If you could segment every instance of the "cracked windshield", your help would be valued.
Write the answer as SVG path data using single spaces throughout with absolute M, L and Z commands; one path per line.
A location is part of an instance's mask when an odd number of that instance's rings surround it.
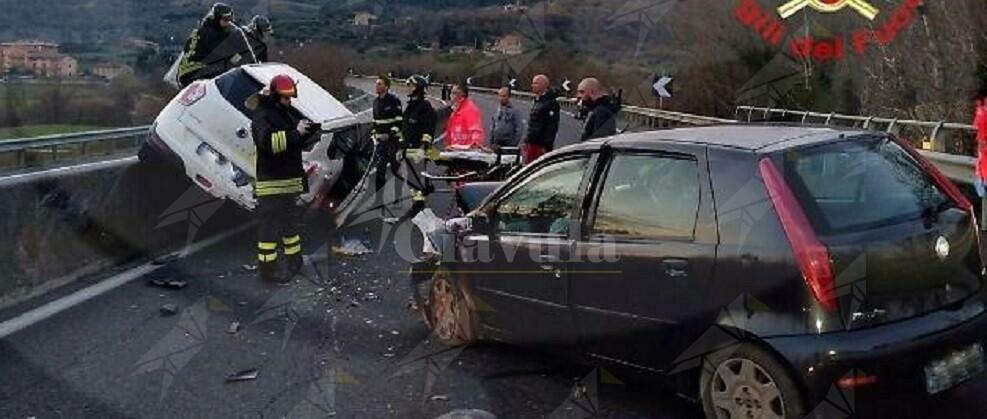
M 712 419 L 987 418 L 987 243 L 987 0 L 199 0 L 0 0 L 0 234 L 7 238 L 0 246 L 0 419 L 112 418 Z

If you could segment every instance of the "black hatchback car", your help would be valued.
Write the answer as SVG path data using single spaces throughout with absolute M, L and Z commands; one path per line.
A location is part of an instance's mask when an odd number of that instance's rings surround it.
M 970 201 L 912 147 L 884 133 L 816 127 L 731 125 L 638 133 L 579 144 L 548 154 L 502 184 L 467 185 L 458 196 L 464 204 L 478 203 L 460 224 L 454 254 L 427 268 L 431 281 L 425 320 L 443 342 L 462 345 L 481 339 L 573 349 L 593 363 L 620 374 L 644 373 L 666 377 L 679 391 L 701 402 L 707 418 L 801 418 L 830 400 L 834 392 L 938 394 L 983 372 L 987 322 L 979 230 Z

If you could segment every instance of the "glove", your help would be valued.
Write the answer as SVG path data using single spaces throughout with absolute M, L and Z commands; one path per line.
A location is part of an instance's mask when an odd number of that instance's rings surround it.
M 306 136 L 307 135 L 310 128 L 310 122 L 307 120 L 303 120 L 299 121 L 297 126 L 297 130 L 302 136 Z

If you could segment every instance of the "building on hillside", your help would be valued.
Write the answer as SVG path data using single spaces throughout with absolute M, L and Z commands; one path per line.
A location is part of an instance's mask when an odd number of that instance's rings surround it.
M 498 39 L 490 49 L 491 50 L 502 54 L 511 56 L 523 54 L 524 51 L 523 46 L 523 38 L 517 34 L 508 34 Z
M 78 63 L 74 58 L 58 52 L 59 45 L 54 43 L 37 41 L 17 41 L 19 42 L 0 43 L 0 68 L 3 72 L 18 71 L 34 74 L 39 77 L 59 77 L 64 78 L 78 76 Z
M 459 45 L 461 46 L 454 46 L 449 49 L 449 53 L 452 54 L 466 55 L 470 55 L 476 52 L 476 48 L 472 46 L 465 46 Z
M 522 14 L 528 11 L 528 6 L 520 4 L 520 0 L 518 0 L 517 3 L 509 4 L 504 5 L 503 8 L 504 12 L 509 13 L 520 13 Z
M 117 63 L 98 63 L 90 69 L 91 74 L 105 79 L 109 81 L 121 76 L 130 75 L 134 74 L 133 68 L 125 64 Z
M 375 25 L 379 18 L 378 16 L 368 12 L 357 12 L 354 17 L 353 22 L 353 26 L 369 27 Z

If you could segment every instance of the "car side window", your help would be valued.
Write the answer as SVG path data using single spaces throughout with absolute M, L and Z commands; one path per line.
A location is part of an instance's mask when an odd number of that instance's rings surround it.
M 580 157 L 550 164 L 532 173 L 515 189 L 499 202 L 496 212 L 497 231 L 501 233 L 510 233 L 568 236 L 569 224 L 579 191 L 579 187 L 589 162 L 589 157 Z
M 618 154 L 613 157 L 602 185 L 591 231 L 595 235 L 609 236 L 618 238 L 648 240 L 658 239 L 693 240 L 700 199 L 700 187 L 698 167 L 696 160 L 650 154 Z

